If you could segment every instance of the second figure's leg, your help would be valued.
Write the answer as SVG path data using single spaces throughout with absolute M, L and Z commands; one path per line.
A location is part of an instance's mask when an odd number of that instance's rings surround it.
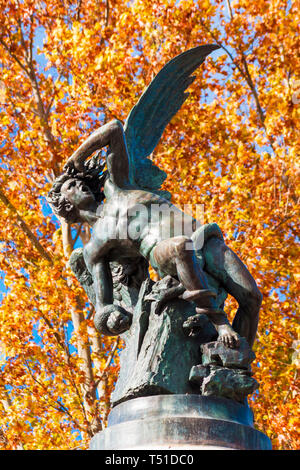
M 208 286 L 205 274 L 195 254 L 192 241 L 186 237 L 174 237 L 161 242 L 154 248 L 154 258 L 161 271 L 172 276 L 177 276 L 182 285 L 189 291 L 203 290 L 207 290 Z M 205 307 L 203 310 L 203 300 L 194 300 L 199 309 L 199 313 L 204 312 L 208 314 L 216 329 L 219 335 L 219 340 L 224 342 L 228 346 L 233 347 L 238 345 L 239 341 L 239 335 L 233 329 L 224 313 L 219 311 L 213 297 L 207 298 Z
M 222 241 L 215 237 L 211 237 L 205 244 L 203 248 L 203 252 L 205 259 L 205 264 L 207 272 L 221 283 L 229 294 L 237 300 L 239 307 L 233 322 L 233 326 L 240 335 L 246 338 L 251 348 L 255 339 L 257 328 L 260 308 L 262 300 L 262 296 L 257 286 L 255 281 L 246 267 L 234 252 Z

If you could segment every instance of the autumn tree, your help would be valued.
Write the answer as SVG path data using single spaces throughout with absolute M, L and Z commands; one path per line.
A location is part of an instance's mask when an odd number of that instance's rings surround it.
M 166 62 L 183 51 L 200 44 L 215 43 L 220 46 L 196 72 L 197 78 L 190 88 L 190 97 L 167 128 L 152 157 L 156 164 L 169 174 L 164 186 L 173 194 L 174 204 L 204 204 L 206 222 L 218 222 L 228 243 L 249 268 L 264 295 L 255 350 L 254 374 L 260 384 L 259 392 L 251 398 L 257 428 L 269 435 L 276 449 L 297 449 L 296 424 L 298 407 L 299 325 L 297 297 L 299 248 L 297 234 L 299 214 L 297 189 L 299 144 L 300 67 L 298 57 L 299 45 L 299 13 L 295 2 L 283 0 L 176 0 L 134 0 L 127 2 L 116 0 L 34 0 L 0 0 L 0 41 L 1 61 L 0 106 L 1 150 L 0 180 L 1 236 L 0 267 L 4 281 L 0 323 L 1 366 L 0 387 L 0 441 L 3 449 L 87 449 L 90 438 L 106 424 L 110 395 L 118 370 L 118 338 L 99 336 L 93 325 L 93 310 L 69 268 L 67 260 L 74 247 L 87 242 L 91 233 L 85 225 L 69 225 L 53 216 L 44 198 L 68 158 L 88 134 L 113 117 L 124 121 L 143 90 Z M 231 320 L 235 305 L 232 298 L 225 308 Z

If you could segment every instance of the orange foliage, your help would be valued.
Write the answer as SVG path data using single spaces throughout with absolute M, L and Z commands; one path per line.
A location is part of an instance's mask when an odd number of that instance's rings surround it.
M 110 353 L 118 346 L 113 339 L 97 335 L 90 320 L 84 320 L 90 308 L 85 306 L 83 293 L 67 267 L 65 255 L 73 248 L 69 227 L 60 227 L 44 201 L 53 177 L 59 173 L 64 163 L 89 132 L 114 117 L 124 120 L 144 88 L 167 61 L 183 51 L 200 44 L 217 43 L 223 47 L 211 55 L 196 73 L 197 79 L 190 88 L 191 96 L 167 128 L 153 156 L 155 163 L 169 174 L 164 187 L 172 193 L 175 204 L 205 204 L 205 222 L 217 222 L 225 235 L 228 244 L 248 266 L 264 296 L 255 351 L 254 374 L 261 385 L 252 402 L 257 427 L 271 438 L 275 449 L 296 449 L 298 436 L 296 428 L 299 384 L 297 375 L 299 338 L 297 288 L 299 282 L 297 228 L 299 217 L 297 185 L 299 146 L 299 36 L 297 32 L 300 16 L 295 4 L 281 0 L 200 0 L 135 0 L 128 2 L 117 0 L 48 1 L 32 0 L 0 0 L 0 44 L 1 62 L 0 107 L 1 148 L 0 173 L 1 239 L 0 268 L 5 275 L 6 292 L 3 296 L 0 317 L 1 370 L 0 381 L 0 441 L 3 449 L 58 449 L 87 448 L 90 437 L 104 425 L 109 408 L 109 397 L 118 369 L 116 356 L 110 362 Z M 227 308 L 229 317 L 234 306 L 232 301 Z

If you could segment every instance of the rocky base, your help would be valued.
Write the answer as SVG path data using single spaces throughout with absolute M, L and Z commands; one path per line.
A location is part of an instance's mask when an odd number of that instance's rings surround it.
M 217 341 L 212 342 L 201 345 L 202 359 L 202 363 L 191 368 L 189 380 L 193 384 L 198 387 L 199 392 L 205 396 L 225 397 L 243 403 L 248 395 L 252 394 L 259 386 L 258 382 L 252 377 L 251 367 L 251 363 L 255 357 L 245 338 L 241 338 L 239 347 L 235 349 L 228 348 L 224 344 Z
M 187 336 L 183 327 L 183 322 L 195 314 L 195 306 L 191 303 L 180 299 L 170 300 L 160 313 L 157 313 L 156 304 L 152 299 L 153 293 L 153 285 L 152 281 L 147 281 L 142 286 L 134 313 L 133 320 L 130 330 L 121 335 L 126 345 L 120 355 L 120 373 L 114 390 L 111 396 L 112 405 L 115 406 L 125 401 L 144 396 L 167 394 L 180 394 L 193 393 L 194 385 L 189 382 L 189 374 L 193 365 L 197 365 L 201 359 L 200 344 L 211 341 L 216 337 L 216 331 L 207 317 L 203 315 L 203 337 L 192 338 Z

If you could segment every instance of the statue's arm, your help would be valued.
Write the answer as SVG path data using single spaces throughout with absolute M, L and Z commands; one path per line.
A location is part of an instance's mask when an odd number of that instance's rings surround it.
M 99 260 L 92 268 L 92 276 L 93 278 L 96 297 L 95 313 L 94 322 L 97 330 L 103 334 L 110 336 L 114 336 L 120 334 L 129 329 L 131 322 L 131 314 L 121 307 L 113 304 L 113 285 L 111 272 L 109 262 L 104 258 Z
M 122 124 L 119 120 L 114 120 L 102 126 L 91 134 L 73 154 L 68 160 L 66 166 L 67 168 L 73 165 L 79 171 L 83 170 L 85 160 L 94 152 L 108 145 L 109 147 L 109 151 L 107 157 L 107 167 L 110 180 L 115 184 L 120 187 L 126 186 L 128 184 L 129 172 L 129 160 L 125 137 Z

